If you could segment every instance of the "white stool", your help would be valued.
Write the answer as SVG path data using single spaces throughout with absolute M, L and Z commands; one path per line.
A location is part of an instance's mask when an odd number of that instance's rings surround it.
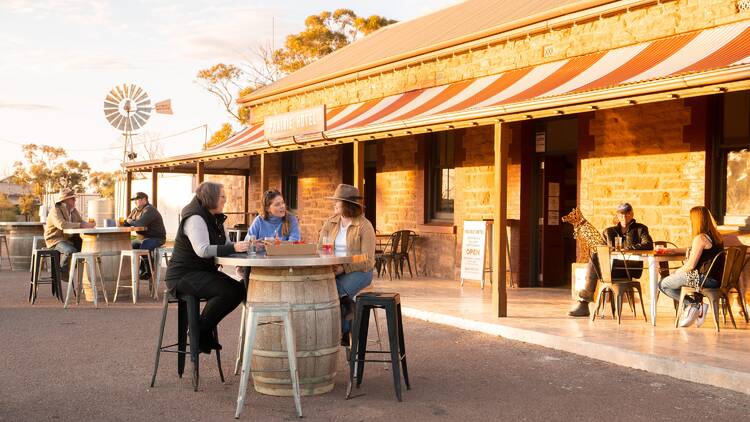
M 131 268 L 131 286 L 121 286 L 124 288 L 131 288 L 132 292 L 132 301 L 136 305 L 139 288 L 139 272 L 140 262 L 143 257 L 147 260 L 151 275 L 149 279 L 149 293 L 151 297 L 154 297 L 154 276 L 153 269 L 150 258 L 150 251 L 146 249 L 130 249 L 121 251 L 120 260 L 116 284 L 116 289 L 113 302 L 117 302 L 116 301 L 120 286 L 121 273 L 124 259 L 126 257 L 130 258 Z
M 288 363 L 295 405 L 298 416 L 302 418 L 299 378 L 299 372 L 297 366 L 295 338 L 293 328 L 291 307 L 290 303 L 247 303 L 247 308 L 245 325 L 246 333 L 245 338 L 247 342 L 244 347 L 241 375 L 235 418 L 239 418 L 245 399 L 251 363 L 251 357 L 258 325 L 277 324 L 281 321 L 259 322 L 258 316 L 267 316 L 283 318 L 284 329 L 288 359 Z M 265 373 L 274 371 L 261 371 Z
M 173 248 L 169 247 L 159 247 L 154 252 L 154 262 L 155 270 L 154 275 L 155 283 L 154 294 L 154 298 L 158 300 L 158 296 L 159 286 L 161 282 L 161 259 L 163 258 L 168 263 L 169 258 L 173 252 Z
M 97 276 L 101 287 L 105 301 L 108 307 L 108 301 L 106 289 L 103 279 L 101 269 L 101 255 L 97 252 L 78 252 L 72 254 L 70 261 L 70 269 L 66 296 L 64 304 L 64 308 L 68 307 L 70 297 L 73 292 L 74 281 L 77 282 L 76 295 L 77 304 L 80 304 L 80 299 L 82 294 L 83 278 L 83 271 L 84 267 L 79 265 L 79 261 L 84 261 L 81 263 L 85 266 L 89 279 L 93 298 L 94 306 L 98 308 L 98 294 L 96 284 Z
M 12 260 L 9 249 L 8 242 L 7 238 L 5 234 L 0 234 L 0 269 L 2 265 L 2 252 L 3 246 L 5 247 L 6 255 L 8 259 L 10 270 L 13 271 Z
M 30 268 L 29 272 L 33 272 L 33 263 L 38 249 L 46 247 L 46 245 L 44 242 L 44 237 L 42 236 L 33 236 L 32 241 L 32 248 Z M 43 261 L 43 263 L 45 262 L 47 261 Z M 40 246 L 41 243 L 41 248 Z

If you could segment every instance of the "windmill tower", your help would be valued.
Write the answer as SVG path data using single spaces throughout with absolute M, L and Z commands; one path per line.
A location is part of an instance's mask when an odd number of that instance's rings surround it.
M 160 114 L 172 114 L 171 105 L 171 100 L 168 99 L 157 103 L 152 107 L 150 98 L 145 90 L 134 84 L 122 84 L 113 88 L 107 95 L 104 101 L 104 113 L 107 120 L 112 126 L 123 132 L 124 142 L 122 165 L 125 165 L 126 159 L 133 160 L 138 156 L 133 149 L 133 132 L 144 126 L 148 120 L 153 109 Z

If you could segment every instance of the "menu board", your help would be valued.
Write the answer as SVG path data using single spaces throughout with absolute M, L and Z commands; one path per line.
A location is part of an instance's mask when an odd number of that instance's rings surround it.
M 487 226 L 486 221 L 464 221 L 463 230 L 461 272 L 461 280 L 475 280 L 482 281 L 484 277 L 485 251 L 486 234 Z

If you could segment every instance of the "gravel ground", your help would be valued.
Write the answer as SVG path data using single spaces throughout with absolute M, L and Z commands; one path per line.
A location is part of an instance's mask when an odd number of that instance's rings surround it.
M 363 383 L 355 398 L 344 400 L 347 376 L 342 352 L 336 387 L 331 394 L 301 399 L 305 419 L 317 421 L 456 420 L 570 421 L 575 420 L 747 420 L 750 410 L 750 397 L 734 392 L 643 372 L 519 342 L 408 319 L 403 322 L 412 390 L 403 392 L 404 402 L 396 402 L 391 373 L 378 364 L 368 364 Z M 0 421 L 73 420 L 149 421 L 154 420 L 202 421 L 232 420 L 239 378 L 231 374 L 240 313 L 236 311 L 219 326 L 224 352 L 222 359 L 228 382 L 220 384 L 214 356 L 201 355 L 201 391 L 193 392 L 188 373 L 182 380 L 176 376 L 176 360 L 173 355 L 163 355 L 155 389 L 149 389 L 161 305 L 147 299 L 137 305 L 122 302 L 97 311 L 89 304 L 66 310 L 50 296 L 47 285 L 41 289 L 39 301 L 33 307 L 26 302 L 28 273 L 0 272 L 0 331 L 4 348 L 0 370 Z M 266 397 L 249 389 L 242 420 L 296 420 L 292 398 Z M 167 328 L 167 339 L 174 331 L 175 311 Z

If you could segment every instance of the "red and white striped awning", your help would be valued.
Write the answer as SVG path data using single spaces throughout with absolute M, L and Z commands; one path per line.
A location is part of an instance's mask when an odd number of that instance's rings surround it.
M 395 122 L 402 122 L 404 127 L 415 126 L 426 119 L 444 115 L 447 121 L 456 114 L 474 110 L 495 109 L 502 116 L 503 107 L 519 103 L 529 104 L 544 99 L 575 95 L 584 92 L 599 91 L 645 83 L 657 80 L 682 77 L 686 75 L 742 65 L 750 64 L 750 20 L 739 23 L 678 35 L 658 40 L 505 72 L 498 74 L 390 96 L 327 110 L 325 138 L 334 138 L 350 133 L 355 129 L 362 131 Z M 263 124 L 256 124 L 244 129 L 213 149 L 251 150 L 269 147 L 263 136 Z M 322 134 L 315 139 L 322 139 Z

